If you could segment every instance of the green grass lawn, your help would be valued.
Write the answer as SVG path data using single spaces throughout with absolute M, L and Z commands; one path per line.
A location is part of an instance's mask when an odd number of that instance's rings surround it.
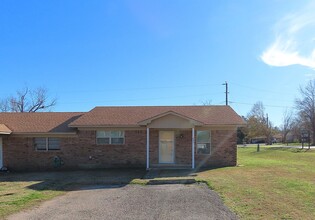
M 198 173 L 197 180 L 206 181 L 208 185 L 220 194 L 226 205 L 238 214 L 241 219 L 314 219 L 315 213 L 315 150 L 309 150 L 262 147 L 260 152 L 256 152 L 256 147 L 246 147 L 242 148 L 238 148 L 238 167 L 231 167 L 209 170 Z
M 207 182 L 210 188 L 218 192 L 228 207 L 238 214 L 241 219 L 314 219 L 315 213 L 315 150 L 306 150 L 275 147 L 276 148 L 262 146 L 260 152 L 256 152 L 256 147 L 245 147 L 238 148 L 238 162 L 239 166 L 222 168 L 197 172 L 193 176 L 191 172 L 182 172 L 177 170 L 162 172 L 152 179 L 154 180 L 163 179 L 174 180 L 190 178 L 194 178 L 198 181 Z M 148 184 L 150 179 L 142 178 L 146 175 L 144 170 L 105 170 L 101 171 L 86 171 L 30 173 L 0 174 L 0 219 L 20 210 L 37 205 L 41 202 L 62 194 L 83 185 L 108 184 L 116 183 L 133 184 Z
M 63 191 L 59 190 L 51 190 L 47 189 L 37 190 L 29 188 L 32 185 L 40 183 L 39 181 L 14 181 L 14 182 L 2 180 L 0 183 L 0 219 L 1 219 L 10 214 L 32 206 L 41 202 L 42 201 L 47 200 L 59 195 L 63 194 Z

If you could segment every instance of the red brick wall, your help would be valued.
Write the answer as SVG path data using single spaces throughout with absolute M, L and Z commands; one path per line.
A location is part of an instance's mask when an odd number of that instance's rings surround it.
M 211 133 L 211 154 L 209 155 L 198 155 L 197 153 L 195 158 L 196 164 L 196 168 L 201 167 L 225 166 L 235 166 L 237 162 L 237 157 L 236 159 L 237 154 L 236 137 L 236 131 L 232 130 L 212 130 Z
M 96 145 L 96 131 L 78 131 L 78 137 L 66 138 L 61 138 L 61 150 L 57 151 L 35 151 L 33 144 L 33 138 L 17 137 L 3 137 L 3 152 L 4 166 L 6 166 L 12 170 L 44 170 L 55 169 L 53 160 L 56 155 L 63 160 L 64 164 L 60 169 L 100 168 L 109 167 L 145 167 L 146 157 L 146 131 L 125 131 L 125 144 L 121 145 Z
M 60 169 L 100 168 L 113 167 L 141 167 L 145 168 L 146 162 L 146 131 L 131 130 L 125 132 L 125 145 L 96 145 L 96 131 L 78 131 L 78 137 L 61 138 L 61 150 L 44 152 L 35 150 L 33 144 L 33 138 L 27 137 L 21 137 L 3 136 L 3 153 L 4 165 L 13 170 L 44 170 L 55 169 L 53 160 L 56 155 L 63 160 L 64 164 Z M 214 130 L 210 132 L 212 137 L 211 150 L 211 155 L 201 155 L 195 154 L 195 159 L 196 167 L 221 166 L 232 166 L 236 165 L 236 131 L 220 130 Z M 175 163 L 183 165 L 191 165 L 191 129 L 187 130 L 175 130 Z M 156 129 L 150 129 L 150 164 L 158 164 L 159 148 L 159 131 Z
M 150 133 L 149 143 L 150 147 L 150 165 L 153 164 L 158 164 L 159 156 L 159 130 L 157 129 L 150 129 L 149 133 Z
M 177 130 L 175 133 L 175 162 L 178 164 L 187 165 L 191 165 L 192 159 L 192 131 L 190 130 Z

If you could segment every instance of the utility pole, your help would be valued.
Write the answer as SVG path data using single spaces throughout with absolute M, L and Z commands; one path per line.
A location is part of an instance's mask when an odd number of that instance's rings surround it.
M 225 93 L 226 95 L 226 105 L 228 105 L 228 85 L 227 81 L 224 81 L 226 82 L 221 85 L 225 85 L 226 89 Z
M 269 123 L 268 112 L 266 115 L 267 128 L 269 129 Z
M 268 112 L 266 115 L 267 130 L 268 133 L 267 134 L 267 144 L 271 144 L 271 140 L 270 139 L 271 133 L 269 127 L 269 121 Z

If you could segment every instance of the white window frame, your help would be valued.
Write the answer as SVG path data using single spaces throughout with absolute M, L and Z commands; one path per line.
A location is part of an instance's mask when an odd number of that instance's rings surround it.
M 59 149 L 50 149 L 49 146 L 49 138 L 53 138 L 55 137 L 35 137 L 33 141 L 34 141 L 34 146 L 36 151 L 42 152 L 51 151 L 60 151 L 61 149 L 60 142 L 60 138 L 55 138 L 58 139 L 59 141 Z M 47 148 L 43 149 L 38 149 L 36 145 L 36 138 L 41 138 L 45 139 L 45 147 Z
M 211 155 L 211 150 L 212 146 L 211 141 L 212 137 L 211 130 L 197 130 L 196 135 L 196 153 L 199 155 Z M 207 142 L 198 142 L 198 132 L 203 132 L 201 131 L 205 132 L 205 131 L 209 132 L 209 141 Z M 198 145 L 200 144 L 209 144 L 209 153 L 199 153 L 198 150 Z
M 123 130 L 100 130 L 96 131 L 96 144 L 99 145 L 124 145 L 125 143 L 125 131 Z M 123 139 L 123 143 L 112 143 L 112 139 L 114 138 L 121 138 Z M 109 143 L 98 143 L 98 139 L 100 139 L 101 138 L 107 138 L 109 139 Z M 118 137 L 112 136 L 112 132 L 121 132 L 122 134 L 122 136 Z M 98 133 L 103 132 L 106 134 L 103 136 L 99 137 Z M 109 133 L 110 133 L 110 135 L 106 135 Z

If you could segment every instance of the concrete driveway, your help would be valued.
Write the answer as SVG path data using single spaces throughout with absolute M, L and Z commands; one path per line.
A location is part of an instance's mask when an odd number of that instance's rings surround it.
M 223 205 L 222 201 L 216 193 L 208 189 L 206 185 L 202 184 L 180 185 L 182 184 L 168 184 L 166 185 L 149 185 L 145 186 L 137 185 L 113 186 L 99 186 L 82 188 L 81 190 L 69 192 L 65 195 L 46 202 L 36 208 L 10 216 L 9 219 L 55 219 L 144 219 L 221 219 L 237 219 L 237 217 Z

